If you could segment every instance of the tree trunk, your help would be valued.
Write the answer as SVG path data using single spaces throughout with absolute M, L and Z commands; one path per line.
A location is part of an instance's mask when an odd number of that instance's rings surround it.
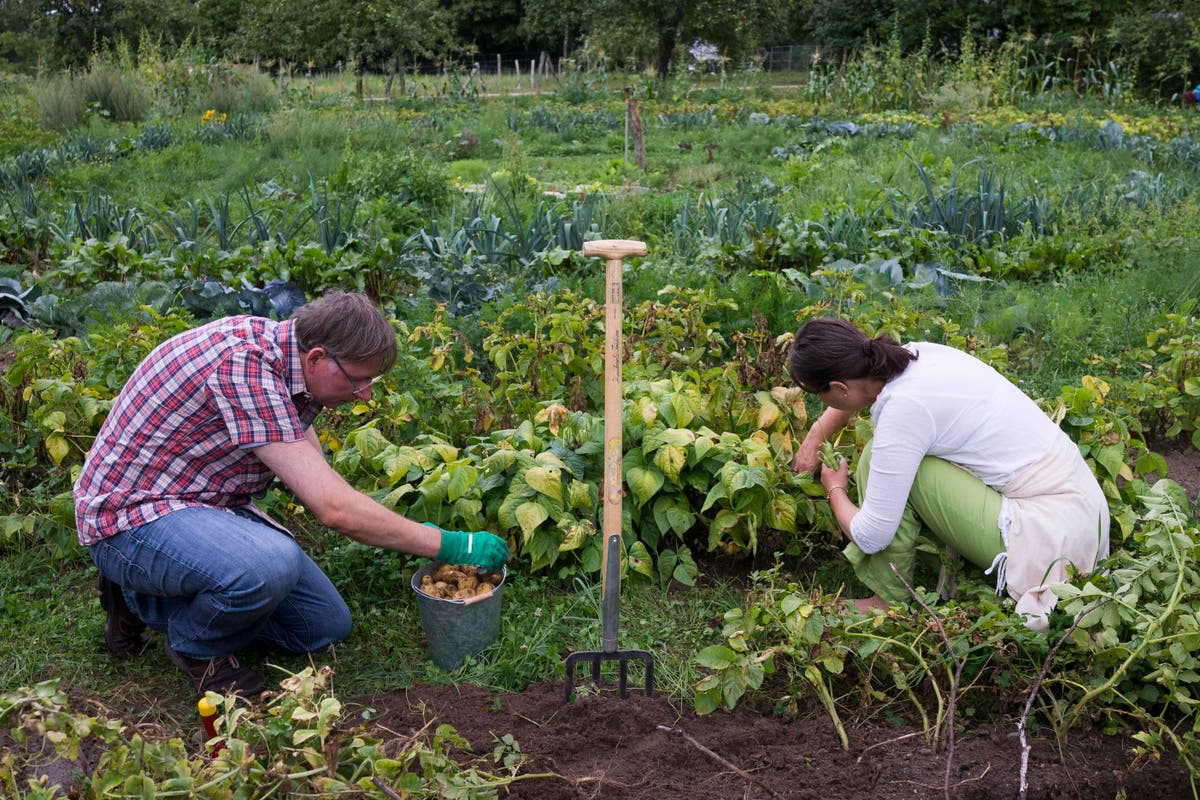
M 385 83 L 384 92 L 385 99 L 390 100 L 392 87 L 396 76 L 400 69 L 401 65 L 401 59 L 398 53 L 394 55 L 392 62 L 392 69 L 390 70 Z
M 672 55 L 676 45 L 676 28 L 659 31 L 655 68 L 659 78 L 665 78 L 669 73 Z
M 634 160 L 637 167 L 644 172 L 646 168 L 646 161 L 644 135 L 637 100 L 631 94 L 627 96 L 627 119 L 634 150 Z

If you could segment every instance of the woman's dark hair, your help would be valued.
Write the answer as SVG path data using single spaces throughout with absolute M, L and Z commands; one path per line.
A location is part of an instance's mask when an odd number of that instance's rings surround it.
M 368 297 L 358 293 L 332 292 L 312 302 L 297 308 L 291 318 L 294 322 L 298 348 L 302 354 L 316 347 L 323 347 L 331 357 L 357 363 L 377 362 L 381 374 L 393 366 L 397 357 L 396 333 L 390 322 Z
M 871 338 L 854 326 L 842 320 L 831 318 L 815 318 L 802 325 L 791 342 L 788 355 L 788 372 L 793 381 L 805 391 L 816 394 L 826 390 L 831 382 L 863 378 L 874 378 L 886 382 L 903 372 L 917 356 L 903 347 L 887 333 Z

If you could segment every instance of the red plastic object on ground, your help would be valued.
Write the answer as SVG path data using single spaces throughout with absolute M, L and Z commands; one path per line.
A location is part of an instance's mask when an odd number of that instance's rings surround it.
M 218 735 L 216 730 L 215 723 L 217 715 L 217 709 L 205 698 L 201 698 L 198 702 L 197 706 L 198 710 L 206 736 L 206 740 L 210 740 L 214 738 Z M 210 754 L 214 755 L 222 749 L 223 743 L 219 742 L 209 748 Z

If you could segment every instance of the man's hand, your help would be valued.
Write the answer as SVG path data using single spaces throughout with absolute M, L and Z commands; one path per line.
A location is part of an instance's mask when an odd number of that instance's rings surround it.
M 442 536 L 437 558 L 448 563 L 478 565 L 488 572 L 499 572 L 506 561 L 509 553 L 509 547 L 505 539 L 485 531 L 468 532 L 440 530 Z

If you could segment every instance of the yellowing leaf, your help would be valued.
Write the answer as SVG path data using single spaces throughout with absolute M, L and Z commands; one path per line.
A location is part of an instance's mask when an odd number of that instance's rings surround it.
M 783 416 L 778 406 L 769 398 L 769 394 L 765 392 L 757 392 L 756 397 L 760 402 L 760 406 L 755 425 L 758 430 L 765 430 L 771 428 Z
M 584 520 L 580 521 L 575 521 L 568 525 L 564 533 L 564 537 L 559 546 L 559 551 L 564 552 L 577 549 L 583 545 L 589 536 L 595 533 L 595 526 L 589 521 Z
M 515 516 L 521 528 L 526 542 L 538 526 L 548 518 L 549 514 L 546 508 L 534 501 L 525 501 L 516 508 Z
M 630 413 L 632 422 L 643 424 L 649 426 L 656 420 L 658 413 L 658 407 L 650 397 L 642 396 L 631 406 Z
M 62 435 L 55 433 L 47 436 L 45 440 L 45 445 L 48 453 L 56 465 L 60 465 L 69 453 L 69 446 L 66 439 Z
M 591 490 L 589 484 L 577 480 L 573 480 L 568 487 L 567 500 L 567 506 L 572 509 L 579 510 L 591 508 L 594 504 Z
M 681 393 L 676 393 L 671 396 L 671 404 L 672 408 L 675 413 L 675 425 L 682 428 L 688 426 L 691 422 L 695 415 L 691 404 L 688 399 Z
M 671 445 L 664 445 L 655 455 L 654 462 L 668 479 L 677 484 L 679 483 L 679 474 L 686 462 L 686 454 L 682 447 Z
M 775 387 L 770 390 L 770 395 L 781 408 L 791 413 L 800 425 L 804 425 L 807 421 L 808 416 L 804 398 L 804 392 L 797 387 Z
M 536 490 L 557 501 L 561 502 L 563 498 L 562 493 L 561 470 L 556 467 L 544 467 L 536 466 L 527 470 L 524 475 L 526 482 Z

